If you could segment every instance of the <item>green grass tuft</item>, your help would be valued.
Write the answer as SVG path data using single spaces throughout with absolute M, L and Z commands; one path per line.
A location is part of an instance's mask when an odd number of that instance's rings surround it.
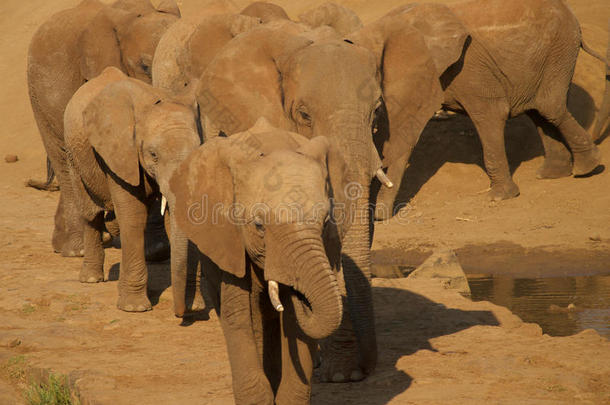
M 50 374 L 47 383 L 43 384 L 32 383 L 25 391 L 25 398 L 29 405 L 79 405 L 72 400 L 65 376 Z

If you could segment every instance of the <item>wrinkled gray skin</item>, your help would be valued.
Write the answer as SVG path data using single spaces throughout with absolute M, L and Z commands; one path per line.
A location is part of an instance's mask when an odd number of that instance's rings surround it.
M 446 6 L 433 4 L 409 5 L 398 8 L 348 38 L 357 43 L 365 45 L 378 54 L 400 41 L 404 49 L 380 60 L 384 74 L 384 96 L 389 120 L 389 133 L 383 141 L 382 153 L 390 180 L 399 185 L 408 159 L 427 121 L 441 105 L 446 109 L 468 113 L 477 129 L 483 148 L 485 167 L 491 182 L 489 196 L 493 200 L 513 198 L 520 192 L 511 177 L 504 145 L 504 125 L 508 118 L 527 113 L 538 127 L 545 149 L 545 160 L 538 172 L 539 179 L 588 174 L 600 164 L 600 154 L 591 137 L 573 118 L 566 108 L 567 93 L 582 40 L 578 21 L 564 3 L 558 0 L 520 0 L 508 2 L 500 0 L 471 0 Z M 398 187 L 391 190 L 382 190 L 378 197 L 376 218 L 381 219 L 389 218 Z M 418 61 L 419 56 L 409 54 L 423 42 L 434 63 L 432 67 Z M 434 69 L 437 82 L 426 87 L 406 84 L 400 81 L 421 82 L 429 68 Z M 460 53 L 459 61 L 449 66 L 438 62 L 438 55 L 443 53 Z M 464 31 L 469 35 L 467 42 L 455 41 Z
M 342 231 L 335 220 L 338 208 L 329 198 L 333 195 L 342 202 L 341 190 L 345 185 L 342 155 L 332 152 L 326 138 L 319 137 L 308 140 L 300 135 L 272 128 L 261 119 L 251 130 L 228 137 L 217 137 L 208 141 L 184 161 L 171 180 L 170 187 L 176 198 L 175 214 L 179 225 L 205 256 L 203 260 L 204 279 L 210 292 L 224 332 L 233 378 L 233 391 L 236 404 L 309 404 L 314 355 L 318 340 L 326 337 L 336 330 L 342 320 L 342 300 L 336 277 L 340 251 L 338 234 Z M 283 313 L 276 311 L 266 286 L 270 281 L 279 282 L 279 297 L 284 307 Z M 229 210 L 232 204 L 239 208 L 235 211 Z
M 599 110 L 597 118 L 592 134 L 593 140 L 598 140 L 602 136 L 604 129 L 608 129 L 606 125 L 610 119 L 610 37 L 609 35 L 607 52 L 606 59 L 607 64 L 606 71 L 606 76 L 605 89 L 603 98 L 601 106 Z M 609 22 L 609 34 L 610 32 L 610 20 Z
M 78 90 L 67 105 L 64 122 L 68 164 L 79 213 L 77 218 L 84 228 L 84 261 L 78 280 L 88 283 L 103 281 L 104 250 L 102 246 L 102 235 L 105 211 L 114 211 L 121 231 L 122 252 L 119 288 L 118 308 L 130 312 L 139 312 L 152 309 L 147 294 L 147 273 L 144 251 L 144 233 L 150 208 L 160 209 L 152 203 L 162 194 L 168 199 L 170 210 L 175 200 L 169 189 L 169 179 L 176 168 L 188 154 L 200 145 L 201 135 L 198 130 L 196 108 L 193 95 L 185 95 L 183 99 L 171 98 L 165 93 L 143 82 L 126 76 L 116 68 L 109 67 Z M 176 227 L 174 215 L 170 215 L 171 266 L 175 311 L 180 317 L 185 311 L 188 239 Z
M 229 136 L 249 128 L 262 116 L 268 119 L 274 127 L 295 131 L 307 137 L 325 136 L 333 148 L 341 151 L 346 162 L 349 193 L 352 197 L 346 208 L 346 233 L 342 241 L 342 273 L 347 297 L 342 325 L 335 335 L 323 342 L 321 373 L 323 380 L 339 382 L 361 379 L 372 371 L 376 364 L 377 352 L 370 281 L 370 265 L 371 219 L 369 208 L 369 187 L 374 174 L 381 164 L 371 136 L 375 112 L 380 103 L 381 91 L 376 81 L 377 68 L 373 55 L 365 49 L 339 40 L 330 39 L 313 42 L 307 38 L 300 25 L 288 22 L 279 25 L 275 22 L 249 31 L 233 39 L 215 58 L 201 76 L 197 96 L 201 111 L 205 136 L 209 138 L 221 131 Z
M 173 1 L 163 1 L 159 10 L 154 9 L 148 0 L 119 0 L 111 5 L 105 5 L 95 0 L 85 0 L 76 7 L 62 11 L 50 17 L 35 33 L 30 43 L 27 65 L 28 87 L 33 111 L 47 154 L 60 186 L 60 198 L 55 217 L 55 227 L 52 240 L 53 248 L 65 256 L 79 256 L 82 249 L 82 228 L 77 220 L 73 192 L 67 168 L 63 128 L 63 114 L 68 101 L 82 84 L 95 77 L 107 66 L 115 66 L 131 76 L 150 83 L 150 68 L 155 48 L 163 32 L 180 17 L 178 9 Z

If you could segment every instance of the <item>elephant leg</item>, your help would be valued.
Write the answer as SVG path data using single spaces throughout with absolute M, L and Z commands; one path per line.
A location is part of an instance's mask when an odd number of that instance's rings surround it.
M 55 216 L 55 224 L 52 239 L 52 244 L 54 251 L 60 253 L 66 257 L 83 256 L 83 225 L 77 208 L 68 166 L 65 145 L 63 141 L 63 127 L 59 134 L 37 105 L 32 103 L 33 110 L 47 155 L 58 181 L 60 189 L 60 197 Z
M 537 172 L 538 179 L 552 179 L 570 176 L 572 173 L 572 159 L 571 154 L 567 146 L 563 143 L 561 134 L 558 130 L 536 111 L 529 111 L 528 115 L 532 120 L 536 126 L 544 148 L 545 154 L 544 162 Z
M 83 264 L 79 276 L 79 281 L 85 283 L 96 283 L 104 280 L 103 266 L 104 264 L 104 251 L 102 237 L 104 226 L 104 212 L 101 211 L 90 221 L 83 219 L 84 225 L 84 257 Z
M 144 232 L 147 216 L 147 207 L 144 201 L 144 196 L 139 195 L 138 190 L 126 190 L 114 182 L 109 182 L 110 190 L 121 234 L 121 266 L 118 287 L 119 291 L 118 308 L 128 312 L 143 312 L 152 308 L 147 295 L 147 280 L 148 276 L 144 252 Z
M 582 128 L 569 112 L 565 106 L 561 107 L 559 112 L 555 114 L 542 111 L 539 112 L 551 123 L 557 127 L 568 144 L 572 153 L 573 159 L 573 175 L 579 176 L 588 174 L 595 170 L 600 164 L 601 160 L 601 153 L 593 141 L 592 137 Z
M 296 317 L 293 306 L 293 302 L 289 297 L 281 301 L 286 303 L 285 309 L 280 316 L 281 322 L 281 362 L 282 368 L 281 377 L 281 382 L 276 397 L 275 403 L 278 405 L 306 405 L 310 403 L 311 389 L 311 381 L 313 370 L 313 358 L 316 348 L 316 342 L 303 334 L 297 323 Z
M 224 333 L 232 374 L 233 391 L 236 405 L 252 404 L 273 405 L 274 397 L 270 384 L 266 377 L 260 360 L 252 327 L 250 296 L 250 288 L 251 276 L 248 270 L 245 277 L 238 278 L 228 273 L 223 273 L 220 294 L 221 305 L 220 310 L 220 322 Z
M 387 169 L 387 176 L 394 185 L 392 188 L 382 186 L 379 191 L 375 209 L 375 220 L 380 221 L 389 219 L 393 217 L 395 213 L 394 210 L 395 208 L 396 198 L 399 191 L 403 176 L 408 164 L 409 154 L 404 154 L 404 155 L 392 163 Z
M 507 159 L 504 140 L 504 133 L 505 123 L 508 116 L 508 109 L 501 106 L 471 114 L 466 106 L 466 110 L 477 130 L 483 149 L 485 168 L 491 182 L 489 195 L 490 199 L 496 201 L 513 198 L 519 195 L 519 188 L 512 180 Z

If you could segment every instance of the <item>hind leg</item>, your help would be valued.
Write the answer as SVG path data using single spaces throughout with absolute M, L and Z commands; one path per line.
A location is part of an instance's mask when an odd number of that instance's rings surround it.
M 572 153 L 573 161 L 573 174 L 578 176 L 588 174 L 595 170 L 600 164 L 601 160 L 601 155 L 591 136 L 584 130 L 567 110 L 564 104 L 557 113 L 539 111 L 549 122 L 559 129 L 567 143 Z
M 542 179 L 552 179 L 570 176 L 572 173 L 572 157 L 570 151 L 564 142 L 561 134 L 557 128 L 551 124 L 535 110 L 532 110 L 527 113 L 536 126 L 544 148 L 545 155 L 543 165 L 537 170 L 537 178 Z

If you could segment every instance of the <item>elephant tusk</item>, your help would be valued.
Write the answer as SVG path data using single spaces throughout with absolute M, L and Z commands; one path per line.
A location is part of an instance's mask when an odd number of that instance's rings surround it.
M 272 305 L 276 311 L 280 312 L 284 311 L 284 308 L 279 298 L 279 286 L 277 282 L 269 279 L 268 284 L 268 291 L 270 300 Z
M 376 174 L 375 174 L 377 178 L 382 184 L 388 188 L 392 188 L 393 184 L 390 180 L 385 173 L 382 168 L 379 168 L 376 172 Z
M 161 216 L 165 216 L 164 215 L 167 205 L 167 201 L 166 197 L 162 195 L 161 204 L 160 213 L 161 211 Z

